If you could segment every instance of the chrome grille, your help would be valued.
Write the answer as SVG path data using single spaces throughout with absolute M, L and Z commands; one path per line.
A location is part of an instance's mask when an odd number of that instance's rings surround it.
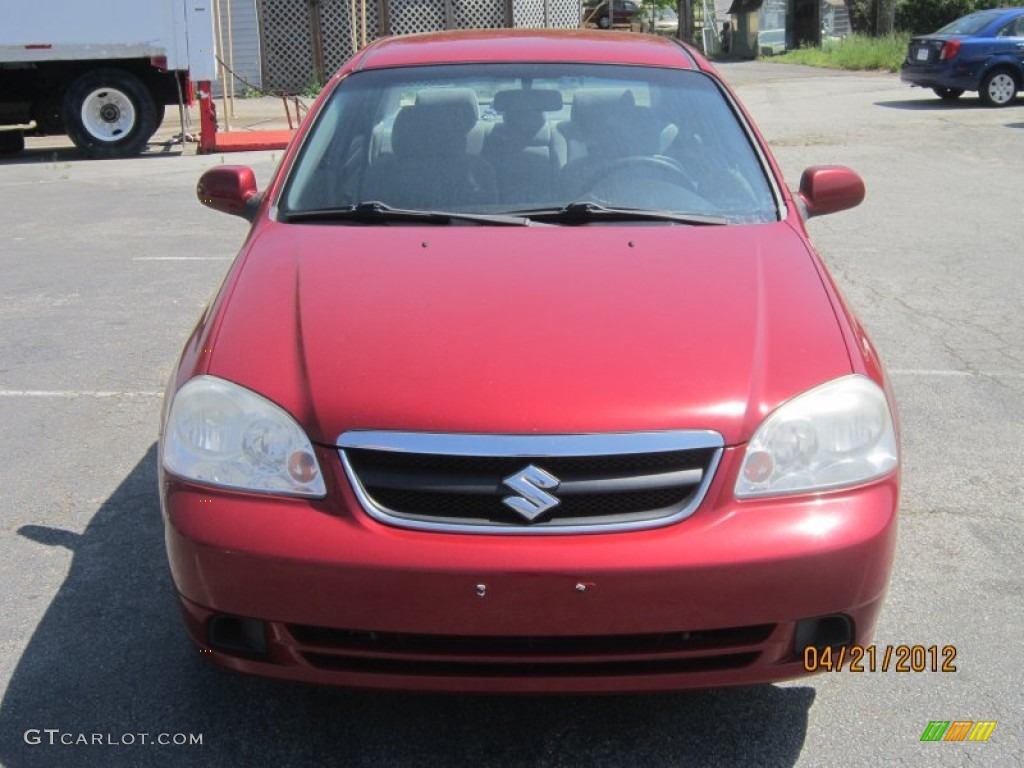
M 577 533 L 648 528 L 672 523 L 691 515 L 701 501 L 715 471 L 724 444 L 720 434 L 706 431 L 685 431 L 570 435 L 483 435 L 357 431 L 343 434 L 338 441 L 341 461 L 365 512 L 385 523 L 410 528 L 483 533 Z M 509 500 L 518 496 L 510 478 L 533 467 L 557 479 L 557 487 L 538 490 L 539 506 L 536 513 L 517 512 Z

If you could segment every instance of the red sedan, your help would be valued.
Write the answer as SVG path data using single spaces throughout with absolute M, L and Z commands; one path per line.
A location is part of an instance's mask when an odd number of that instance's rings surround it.
M 169 382 L 160 438 L 160 484 L 170 564 L 189 634 L 206 658 L 239 671 L 290 680 L 370 688 L 526 692 L 645 691 L 770 682 L 805 675 L 804 654 L 869 642 L 883 603 L 893 556 L 899 485 L 898 436 L 891 392 L 874 349 L 809 242 L 803 220 L 858 205 L 865 189 L 856 173 L 836 165 L 809 168 L 797 194 L 788 191 L 768 149 L 731 91 L 695 50 L 666 39 L 604 32 L 479 31 L 384 39 L 359 52 L 328 84 L 267 188 L 259 193 L 249 168 L 215 166 L 198 183 L 202 203 L 252 220 L 252 228 L 222 287 L 195 329 Z

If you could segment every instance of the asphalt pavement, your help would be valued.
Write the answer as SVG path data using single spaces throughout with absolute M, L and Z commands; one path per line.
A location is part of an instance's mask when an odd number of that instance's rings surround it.
M 1005 110 L 985 109 L 970 95 L 950 105 L 885 73 L 844 73 L 750 61 L 722 65 L 794 187 L 808 165 L 840 163 L 860 171 L 869 195 L 858 209 L 811 221 L 811 235 L 887 363 L 897 396 L 903 432 L 904 487 L 897 558 L 888 600 L 875 639 L 879 649 L 895 645 L 955 647 L 955 672 L 834 672 L 775 686 L 648 696 L 481 697 L 367 693 L 293 686 L 238 676 L 210 667 L 185 642 L 166 565 L 156 487 L 155 442 L 163 387 L 175 356 L 247 233 L 245 221 L 206 210 L 195 201 L 194 183 L 203 169 L 222 163 L 250 164 L 265 185 L 282 152 L 197 157 L 193 145 L 162 144 L 180 130 L 171 114 L 148 153 L 132 160 L 81 161 L 64 139 L 30 140 L 26 153 L 0 161 L 0 607 L 0 763 L 6 766 L 564 766 L 862 766 L 1021 765 L 1022 702 L 1019 656 L 1024 628 L 1022 471 L 1024 463 L 1024 315 L 1023 310 L 1024 98 Z M 996 721 L 985 743 L 921 742 L 922 733 L 931 720 Z M 287 126 L 279 100 L 236 101 L 235 129 Z

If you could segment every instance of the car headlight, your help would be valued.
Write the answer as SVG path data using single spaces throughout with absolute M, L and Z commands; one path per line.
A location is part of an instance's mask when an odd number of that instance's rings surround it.
M 884 476 L 896 467 L 898 461 L 897 440 L 889 406 L 884 393 L 872 380 L 859 375 L 851 375 L 832 381 L 808 391 L 781 405 L 764 420 L 748 444 L 735 488 L 736 497 L 751 497 L 823 490 L 858 484 Z
M 175 395 L 165 429 L 163 449 L 163 467 L 169 472 L 186 479 L 209 485 L 274 494 L 321 497 L 326 495 L 325 485 L 311 443 L 301 428 L 287 412 L 272 402 L 240 386 L 216 377 L 202 375 L 188 381 Z

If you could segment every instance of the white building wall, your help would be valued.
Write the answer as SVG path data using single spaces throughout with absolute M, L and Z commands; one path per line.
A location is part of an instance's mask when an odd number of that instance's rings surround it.
M 259 24 L 255 0 L 220 0 L 220 15 L 223 28 L 222 45 L 218 48 L 221 59 L 227 64 L 233 64 L 232 68 L 234 72 L 257 88 L 261 85 L 261 70 Z M 239 96 L 249 87 L 241 79 L 234 79 L 234 93 Z M 229 4 L 231 15 L 231 46 L 229 50 L 228 27 L 228 8 Z M 216 96 L 223 92 L 220 82 L 212 84 Z

